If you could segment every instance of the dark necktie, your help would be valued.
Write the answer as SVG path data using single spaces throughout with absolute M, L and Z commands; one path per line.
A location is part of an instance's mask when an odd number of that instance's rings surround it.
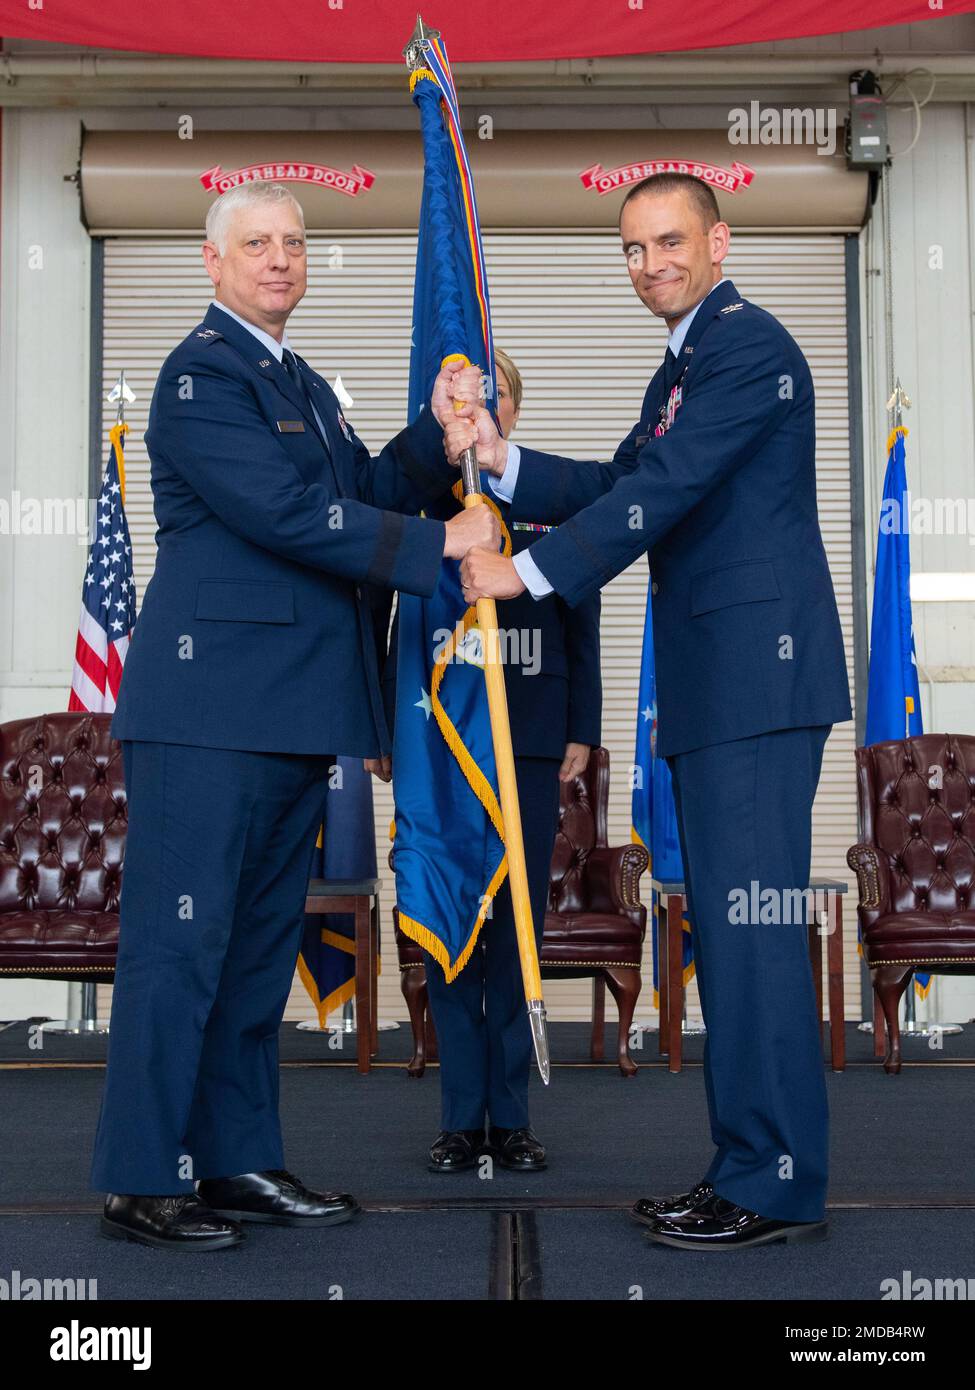
M 665 387 L 668 397 L 680 374 L 678 358 L 674 354 L 669 346 L 666 352 L 664 365 L 665 371 Z
M 317 423 L 318 419 L 309 393 L 306 387 L 295 356 L 290 349 L 283 350 L 282 365 L 300 397 L 307 405 L 312 419 Z M 328 442 L 323 431 L 320 427 L 318 431 L 327 452 L 330 452 Z

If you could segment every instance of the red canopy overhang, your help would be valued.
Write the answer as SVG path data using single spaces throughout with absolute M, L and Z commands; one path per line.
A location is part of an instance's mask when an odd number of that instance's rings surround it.
M 853 7 L 841 0 L 697 0 L 689 6 L 658 0 L 502 0 L 455 6 L 434 0 L 421 6 L 426 25 L 441 29 L 453 62 L 506 62 L 671 52 L 738 45 L 907 24 L 975 10 L 975 0 L 948 0 L 946 7 L 933 10 L 917 0 L 863 0 Z M 125 0 L 47 0 L 40 9 L 30 9 L 26 0 L 0 0 L 0 35 L 95 48 L 223 58 L 306 62 L 397 63 L 415 24 L 418 0 L 330 0 L 291 0 L 285 5 L 269 5 L 266 0 L 154 0 L 140 4 Z

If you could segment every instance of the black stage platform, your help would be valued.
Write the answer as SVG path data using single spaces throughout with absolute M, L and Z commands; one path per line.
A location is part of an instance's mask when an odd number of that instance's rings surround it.
M 366 1210 L 356 1224 L 318 1232 L 250 1226 L 244 1247 L 194 1260 L 104 1240 L 97 1235 L 98 1197 L 87 1188 L 87 1170 L 103 1077 L 104 1041 L 46 1038 L 42 1051 L 31 1048 L 27 1023 L 0 1031 L 0 1273 L 98 1279 L 98 1300 L 254 1298 L 437 1299 L 880 1299 L 881 1281 L 909 1271 L 926 1278 L 975 1277 L 975 1119 L 971 1102 L 975 1068 L 975 1024 L 934 1051 L 919 1040 L 906 1040 L 904 1071 L 889 1078 L 872 1056 L 872 1039 L 847 1027 L 848 1070 L 826 1073 L 832 1114 L 831 1239 L 820 1246 L 768 1248 L 710 1260 L 653 1246 L 625 1212 L 636 1196 L 677 1191 L 702 1175 L 709 1159 L 699 1040 L 688 1039 L 685 1071 L 672 1076 L 656 1055 L 656 1034 L 645 1035 L 638 1076 L 626 1081 L 613 1064 L 588 1063 L 588 1031 L 584 1025 L 552 1024 L 553 1080 L 548 1091 L 532 1078 L 533 1123 L 550 1152 L 550 1168 L 540 1175 L 434 1175 L 425 1170 L 426 1151 L 438 1128 L 439 1090 L 435 1066 L 420 1081 L 407 1077 L 408 1029 L 381 1034 L 379 1063 L 368 1077 L 356 1073 L 353 1047 L 333 1052 L 322 1035 L 282 1028 L 281 1102 L 288 1165 L 308 1182 L 354 1191 Z

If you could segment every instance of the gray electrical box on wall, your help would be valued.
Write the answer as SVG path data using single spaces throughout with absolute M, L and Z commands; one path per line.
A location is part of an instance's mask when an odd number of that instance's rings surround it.
M 852 74 L 850 81 L 851 90 L 849 123 L 847 129 L 847 162 L 850 170 L 858 171 L 882 168 L 886 162 L 888 153 L 886 107 L 873 74 L 868 72 Z

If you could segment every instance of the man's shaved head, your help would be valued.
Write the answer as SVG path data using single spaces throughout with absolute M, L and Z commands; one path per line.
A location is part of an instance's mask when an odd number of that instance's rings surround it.
M 620 217 L 628 204 L 638 197 L 660 195 L 684 191 L 700 214 L 705 232 L 721 219 L 720 210 L 712 188 L 694 176 L 677 173 L 662 173 L 645 179 L 631 188 L 621 206 Z

